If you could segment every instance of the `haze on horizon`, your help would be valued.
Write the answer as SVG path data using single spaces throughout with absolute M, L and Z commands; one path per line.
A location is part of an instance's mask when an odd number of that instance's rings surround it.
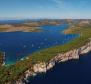
M 74 19 L 78 18 L 76 19 L 82 19 L 80 18 L 87 19 L 91 19 L 91 0 L 0 0 L 0 19 L 18 18 L 33 18 L 31 19 L 38 18 L 57 18 L 62 19 L 60 18 L 64 19 L 69 18 Z

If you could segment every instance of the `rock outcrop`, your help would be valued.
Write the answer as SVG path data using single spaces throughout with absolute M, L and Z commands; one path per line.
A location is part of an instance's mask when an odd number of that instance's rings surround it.
M 73 59 L 79 59 L 79 56 L 83 54 L 87 53 L 91 51 L 91 40 L 90 42 L 83 46 L 78 49 L 71 50 L 65 53 L 60 53 L 52 59 L 47 63 L 44 62 L 38 63 L 34 65 L 33 64 L 32 71 L 31 70 L 27 70 L 24 74 L 25 75 L 23 80 L 27 82 L 28 82 L 28 79 L 29 77 L 37 75 L 39 73 L 45 73 L 49 70 L 54 67 L 56 63 L 63 62 Z M 17 84 L 23 84 L 21 81 L 21 83 L 17 81 Z
M 0 52 L 0 66 L 4 66 L 5 64 L 5 52 Z

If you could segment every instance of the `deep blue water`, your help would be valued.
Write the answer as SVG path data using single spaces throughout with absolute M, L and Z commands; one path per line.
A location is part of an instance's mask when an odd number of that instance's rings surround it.
M 79 35 L 71 35 L 73 34 L 66 35 L 62 33 L 63 30 L 69 27 L 68 26 L 67 24 L 62 24 L 64 25 L 54 26 L 49 26 L 49 25 L 41 27 L 44 31 L 40 32 L 13 32 L 9 33 L 3 32 L 0 33 L 0 50 L 4 51 L 6 54 L 6 58 L 5 60 L 6 64 L 14 63 L 22 58 L 27 56 L 27 55 L 31 54 L 36 51 L 46 48 L 57 45 L 61 45 L 68 42 L 69 41 L 78 36 Z
M 58 64 L 52 69 L 49 71 L 44 75 L 39 75 L 32 79 L 29 84 L 91 84 L 91 53 L 88 53 L 88 54 L 81 56 L 79 60 L 73 60 Z
M 42 32 L 13 32 L 9 33 L 3 32 L 0 33 L 0 50 L 5 51 L 6 55 L 6 61 L 5 59 L 6 64 L 14 63 L 22 58 L 27 56 L 27 55 L 31 54 L 36 51 L 42 50 L 42 49 L 58 45 L 62 45 L 62 44 L 66 43 L 71 40 L 78 36 L 79 35 L 71 35 L 73 34 L 66 35 L 62 33 L 63 30 L 69 27 L 68 26 L 67 24 L 63 24 L 65 25 L 55 26 L 49 26 L 49 25 L 41 27 L 44 31 Z M 81 56 L 79 60 L 73 60 L 58 64 L 52 69 L 47 72 L 46 74 L 38 75 L 32 79 L 31 79 L 29 84 L 91 84 L 91 53 L 88 53 L 87 55 Z M 12 22 L 12 24 L 15 24 L 15 22 L 20 24 L 21 22 L 20 20 L 19 22 L 13 21 L 8 21 L 8 24 Z M 1 24 L 5 23 L 5 21 L 3 22 Z M 7 21 L 6 22 L 7 24 Z

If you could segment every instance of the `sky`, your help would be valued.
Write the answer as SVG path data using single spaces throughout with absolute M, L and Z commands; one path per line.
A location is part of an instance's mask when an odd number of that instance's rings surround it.
M 64 19 L 69 18 L 67 19 L 76 18 L 74 19 L 79 18 L 77 19 L 81 18 L 85 18 L 84 19 L 86 18 L 91 19 L 91 0 L 0 0 L 0 19 L 5 18 L 36 18 L 34 19 L 39 18 L 49 18 Z

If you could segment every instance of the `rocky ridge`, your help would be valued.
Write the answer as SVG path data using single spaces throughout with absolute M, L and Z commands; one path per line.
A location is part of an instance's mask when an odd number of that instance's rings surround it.
M 24 73 L 24 77 L 21 79 L 19 79 L 18 82 L 17 80 L 15 84 L 27 84 L 24 82 L 29 82 L 28 79 L 29 77 L 37 75 L 39 73 L 45 73 L 49 70 L 54 67 L 56 63 L 64 62 L 72 59 L 79 59 L 79 56 L 83 54 L 85 54 L 91 51 L 91 41 L 87 43 L 85 43 L 87 44 L 83 46 L 78 49 L 71 50 L 65 53 L 60 53 L 52 59 L 47 63 L 43 62 L 38 63 L 34 65 L 33 64 L 32 70 L 28 70 Z

